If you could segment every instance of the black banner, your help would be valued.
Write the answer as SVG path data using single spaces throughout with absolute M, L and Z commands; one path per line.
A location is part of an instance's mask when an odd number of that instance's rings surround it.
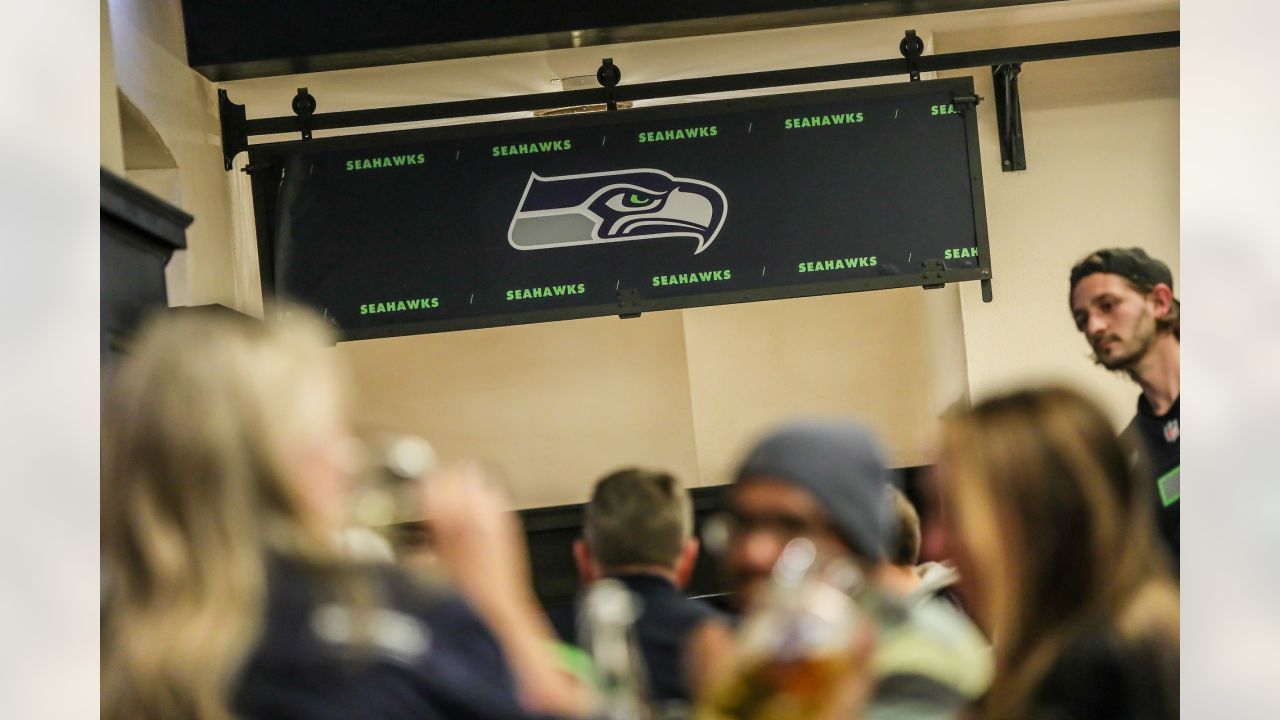
M 966 280 L 990 278 L 974 112 L 954 100 L 974 93 L 968 78 L 776 96 L 254 146 L 250 163 L 269 169 L 253 175 L 264 283 L 282 297 L 312 305 L 353 339 Z

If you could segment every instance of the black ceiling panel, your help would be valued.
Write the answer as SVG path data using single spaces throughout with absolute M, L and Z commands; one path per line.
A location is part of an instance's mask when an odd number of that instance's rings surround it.
M 607 2 L 600 0 L 562 0 L 538 3 L 525 0 L 268 0 L 182 0 L 189 65 L 214 81 L 432 60 L 625 42 L 1047 2 L 1062 0 L 875 0 L 854 3 L 813 0 L 645 0 L 638 2 Z

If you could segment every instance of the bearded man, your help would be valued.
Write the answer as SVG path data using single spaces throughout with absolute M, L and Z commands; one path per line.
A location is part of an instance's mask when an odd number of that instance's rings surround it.
M 1115 248 L 1096 251 L 1077 263 L 1071 270 L 1069 302 L 1077 328 L 1084 334 L 1093 351 L 1096 363 L 1110 370 L 1122 372 L 1141 387 L 1136 414 L 1122 434 L 1134 447 L 1143 449 L 1158 507 L 1160 533 L 1169 550 L 1176 569 L 1179 556 L 1180 488 L 1180 448 L 1179 403 L 1180 377 L 1180 303 L 1173 293 L 1173 278 L 1169 267 L 1140 248 Z

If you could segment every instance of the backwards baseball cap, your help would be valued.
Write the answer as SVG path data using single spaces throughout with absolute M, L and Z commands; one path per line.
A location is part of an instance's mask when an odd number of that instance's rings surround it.
M 885 539 L 892 533 L 890 496 L 888 490 L 890 473 L 879 445 L 870 431 L 858 424 L 832 421 L 803 421 L 786 425 L 764 438 L 749 453 L 735 476 L 735 484 L 754 477 L 769 476 L 811 493 L 825 511 L 837 533 L 855 554 L 874 562 L 883 560 Z
M 1077 263 L 1071 270 L 1070 283 L 1072 291 L 1082 278 L 1095 273 L 1107 273 L 1119 275 L 1128 279 L 1143 288 L 1150 288 L 1162 283 L 1173 289 L 1173 278 L 1169 267 L 1163 262 L 1149 256 L 1142 248 L 1115 248 L 1098 250 Z

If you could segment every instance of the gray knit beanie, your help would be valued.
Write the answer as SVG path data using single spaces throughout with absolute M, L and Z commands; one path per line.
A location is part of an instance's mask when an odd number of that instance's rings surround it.
M 836 531 L 855 554 L 874 563 L 882 561 L 887 539 L 892 532 L 890 496 L 887 489 L 891 478 L 884 455 L 872 433 L 861 425 L 845 421 L 809 420 L 787 424 L 764 438 L 749 453 L 735 476 L 735 484 L 754 477 L 770 476 L 791 484 L 812 494 L 825 511 Z

